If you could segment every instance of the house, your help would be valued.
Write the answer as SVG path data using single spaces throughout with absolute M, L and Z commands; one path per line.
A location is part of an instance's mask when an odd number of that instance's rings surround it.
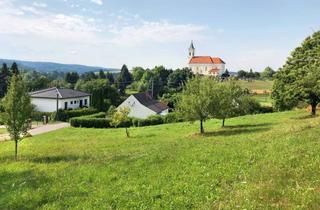
M 157 115 L 157 114 L 161 115 L 165 115 L 169 113 L 169 108 L 166 104 L 154 99 L 153 98 L 149 92 L 143 92 L 145 93 L 140 93 L 134 94 L 127 98 L 118 108 L 124 108 L 126 107 L 130 109 L 130 111 L 129 116 L 137 118 L 144 119 L 152 115 Z
M 62 88 L 58 88 L 54 87 L 33 92 L 30 92 L 29 94 L 31 98 L 31 102 L 35 107 L 37 111 L 44 112 L 53 112 L 57 110 L 58 109 L 74 109 L 84 107 L 89 107 L 90 105 L 90 95 L 91 94 L 80 91 L 69 89 Z
M 218 57 L 204 56 L 195 56 L 195 48 L 192 40 L 190 47 L 189 48 L 189 54 L 188 58 L 189 62 L 189 67 L 195 75 L 196 74 L 197 74 L 209 76 L 218 76 L 224 73 L 225 71 L 225 63 L 222 59 Z

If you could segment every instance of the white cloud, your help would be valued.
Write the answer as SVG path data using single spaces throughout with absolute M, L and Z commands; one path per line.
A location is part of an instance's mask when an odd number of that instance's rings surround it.
M 96 4 L 99 5 L 103 5 L 103 1 L 101 0 L 90 0 L 91 2 Z
M 26 6 L 21 6 L 20 9 L 24 12 L 31 13 L 35 15 L 41 14 L 40 13 L 40 11 L 35 8 L 36 7 Z
M 171 23 L 167 21 L 151 22 L 147 21 L 143 21 L 142 23 L 134 26 L 124 26 L 120 27 L 113 25 L 109 27 L 109 32 L 113 33 L 115 37 L 111 41 L 111 42 L 122 45 L 134 45 L 145 42 L 156 42 L 160 43 L 171 42 L 183 42 L 192 39 L 201 39 L 202 37 L 201 33 L 207 28 L 204 26 L 200 26 L 189 24 L 177 24 Z
M 40 2 L 33 2 L 33 4 L 32 4 L 34 7 L 45 8 L 47 7 L 47 4 Z

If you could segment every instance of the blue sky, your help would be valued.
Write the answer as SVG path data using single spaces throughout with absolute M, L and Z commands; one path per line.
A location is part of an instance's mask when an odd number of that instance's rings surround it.
M 305 37 L 320 29 L 320 0 L 270 0 L 266 1 L 246 0 L 111 0 L 0 0 L 0 58 L 6 58 L 37 61 L 50 61 L 120 68 L 122 64 L 126 64 L 130 67 L 137 66 L 150 67 L 161 65 L 171 68 L 183 67 L 187 65 L 187 50 L 190 44 L 190 40 L 194 40 L 197 55 L 207 55 L 221 57 L 227 64 L 228 69 L 233 70 L 253 68 L 259 72 L 268 65 L 277 68 L 284 64 L 287 57 L 294 48 L 302 42 Z

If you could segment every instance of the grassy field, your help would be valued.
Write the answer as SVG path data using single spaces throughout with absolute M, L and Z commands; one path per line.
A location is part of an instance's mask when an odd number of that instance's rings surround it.
M 0 136 L 2 134 L 6 134 L 7 132 L 6 128 L 0 128 Z
M 273 99 L 272 99 L 270 94 L 259 94 L 251 96 L 258 101 L 262 106 L 265 106 L 272 107 L 273 103 Z
M 273 81 L 254 80 L 249 82 L 244 80 L 238 80 L 238 82 L 241 87 L 246 88 L 250 90 L 272 90 Z
M 205 123 L 206 135 L 202 136 L 198 135 L 198 123 L 193 124 L 185 123 L 130 129 L 132 138 L 126 140 L 124 129 L 101 130 L 68 128 L 26 139 L 20 144 L 20 162 L 13 161 L 13 142 L 0 143 L 0 209 L 64 209 L 68 208 L 89 209 L 221 209 L 320 209 L 320 134 L 319 130 L 320 118 L 309 118 L 307 112 L 297 111 L 234 118 L 226 121 L 228 127 L 220 129 L 220 121 L 209 121 Z

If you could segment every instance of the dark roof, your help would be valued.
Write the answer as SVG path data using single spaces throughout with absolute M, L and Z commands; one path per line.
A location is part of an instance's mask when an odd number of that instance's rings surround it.
M 145 93 L 141 93 L 133 94 L 133 95 L 141 104 L 147 107 L 157 113 L 160 113 L 165 110 L 170 108 L 166 105 L 166 104 L 157 100 L 153 99 L 150 93 L 148 92 L 143 92 Z
M 56 99 L 58 94 L 58 99 L 75 98 L 89 96 L 91 95 L 88 93 L 76 90 L 61 88 L 57 88 L 53 87 L 55 88 L 50 88 L 37 91 L 31 92 L 28 94 L 33 98 L 43 98 Z

